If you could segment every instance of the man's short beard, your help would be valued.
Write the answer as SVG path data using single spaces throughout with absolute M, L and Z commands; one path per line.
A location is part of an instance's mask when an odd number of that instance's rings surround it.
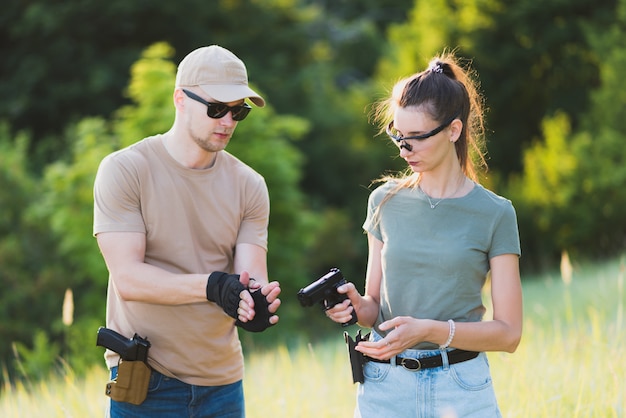
M 217 152 L 222 150 L 226 147 L 219 145 L 214 145 L 214 144 L 209 141 L 211 140 L 201 138 L 192 134 L 192 138 L 197 145 L 202 149 L 205 151 L 210 152 Z
M 196 133 L 192 127 L 191 121 L 188 121 L 187 127 L 189 134 L 198 147 L 199 147 L 205 151 L 214 153 L 223 150 L 226 146 L 221 144 L 217 145 L 213 144 L 210 140 L 212 134 L 207 137 L 198 135 Z

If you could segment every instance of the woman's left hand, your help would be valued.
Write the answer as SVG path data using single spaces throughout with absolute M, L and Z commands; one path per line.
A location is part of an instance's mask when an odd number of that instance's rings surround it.
M 380 324 L 379 329 L 382 331 L 390 330 L 384 338 L 376 342 L 366 341 L 361 342 L 356 346 L 356 350 L 372 358 L 383 360 L 387 360 L 422 341 L 420 336 L 424 334 L 421 324 L 421 321 L 415 318 L 406 316 L 400 316 L 384 322 Z

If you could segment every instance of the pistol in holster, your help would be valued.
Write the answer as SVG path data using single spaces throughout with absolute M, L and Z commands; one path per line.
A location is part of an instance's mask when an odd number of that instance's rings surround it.
M 151 372 L 151 368 L 147 365 L 148 351 L 151 345 L 147 338 L 142 338 L 136 334 L 130 339 L 125 337 L 113 330 L 103 327 L 99 327 L 97 337 L 97 345 L 102 346 L 115 352 L 120 355 L 120 360 L 118 366 L 117 376 L 106 384 L 105 394 L 115 401 L 124 402 L 139 405 L 144 401 L 147 395 L 148 388 Z

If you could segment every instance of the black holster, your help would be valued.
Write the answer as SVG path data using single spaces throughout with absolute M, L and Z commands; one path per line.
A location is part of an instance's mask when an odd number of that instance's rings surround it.
M 353 382 L 356 383 L 364 383 L 364 375 L 363 370 L 365 362 L 365 356 L 360 352 L 355 349 L 356 345 L 361 341 L 367 341 L 369 337 L 369 333 L 363 337 L 361 334 L 361 330 L 359 329 L 354 340 L 350 336 L 347 332 L 344 332 L 344 338 L 347 345 L 348 352 L 351 366 Z

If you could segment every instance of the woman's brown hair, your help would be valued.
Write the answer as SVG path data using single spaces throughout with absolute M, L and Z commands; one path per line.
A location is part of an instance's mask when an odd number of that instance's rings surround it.
M 444 52 L 431 60 L 427 69 L 403 79 L 396 83 L 389 98 L 374 104 L 371 114 L 372 121 L 378 125 L 382 134 L 392 120 L 395 110 L 399 107 L 418 107 L 429 114 L 432 119 L 440 123 L 457 117 L 463 124 L 462 132 L 455 144 L 456 151 L 463 173 L 472 180 L 478 182 L 479 173 L 487 171 L 485 152 L 483 99 L 478 89 L 478 82 L 475 72 L 468 67 L 464 69 L 452 52 Z M 409 171 L 395 175 L 385 175 L 374 182 L 396 181 L 396 187 L 384 198 L 379 207 L 402 188 L 418 187 L 420 175 Z

